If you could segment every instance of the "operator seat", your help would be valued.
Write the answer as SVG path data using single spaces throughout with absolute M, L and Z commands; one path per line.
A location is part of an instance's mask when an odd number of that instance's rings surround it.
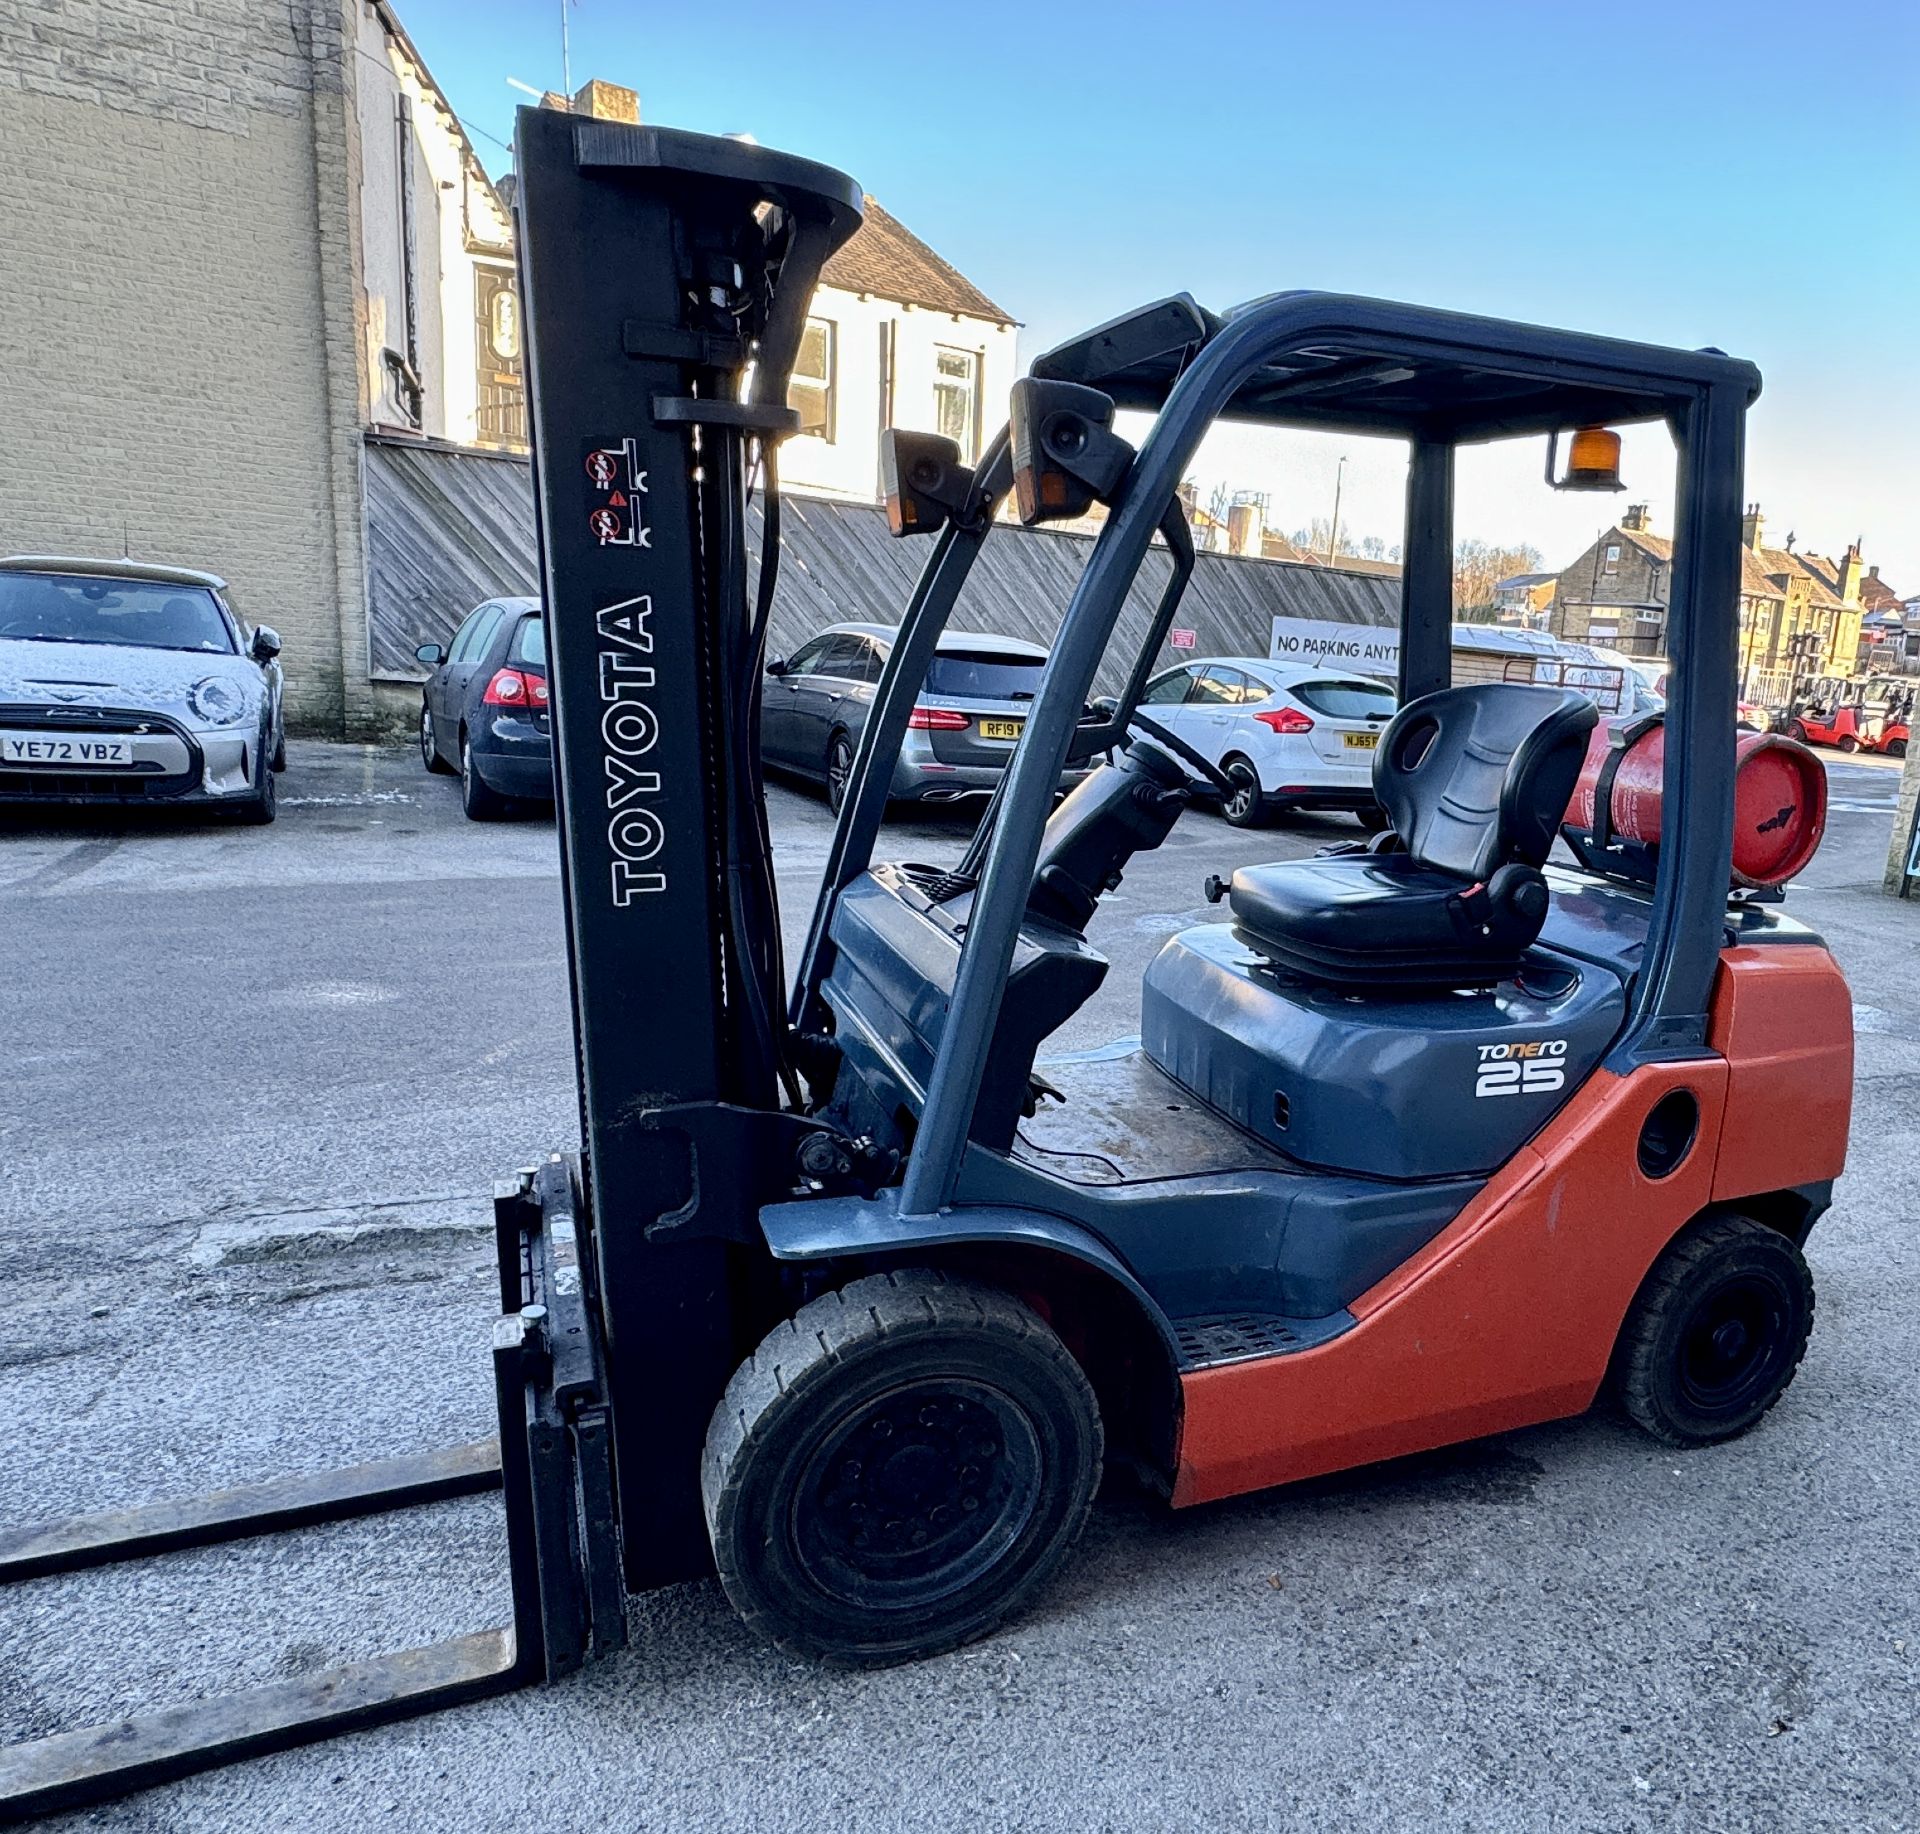
M 1573 690 L 1523 684 L 1476 683 L 1431 693 L 1402 707 L 1383 734 L 1373 762 L 1374 793 L 1392 821 L 1392 832 L 1361 852 L 1239 869 L 1231 881 L 1230 906 L 1240 939 L 1284 970 L 1336 985 L 1479 987 L 1511 976 L 1539 932 L 1550 902 L 1543 866 L 1570 798 L 1598 714 L 1594 703 Z

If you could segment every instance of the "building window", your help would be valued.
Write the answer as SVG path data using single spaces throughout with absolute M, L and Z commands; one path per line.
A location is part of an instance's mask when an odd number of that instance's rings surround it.
M 520 313 L 511 269 L 475 264 L 476 379 L 477 383 L 476 437 L 481 444 L 523 448 L 528 444 Z
M 978 458 L 978 420 L 981 353 L 936 347 L 935 410 L 935 430 L 958 444 L 963 461 L 971 464 Z
M 1618 544 L 1608 544 L 1605 550 L 1604 572 L 1609 575 L 1617 573 L 1621 549 Z
M 800 433 L 830 442 L 834 440 L 835 379 L 835 327 L 830 320 L 808 319 L 790 381 L 788 404 L 799 412 L 801 418 Z

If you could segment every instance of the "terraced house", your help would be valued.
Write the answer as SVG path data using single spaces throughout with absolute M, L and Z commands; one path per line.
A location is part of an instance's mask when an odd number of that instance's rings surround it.
M 1740 616 L 1742 677 L 1789 666 L 1795 639 L 1812 632 L 1817 640 L 1803 661 L 1817 673 L 1851 673 L 1860 640 L 1865 572 L 1857 539 L 1838 561 L 1796 548 L 1791 533 L 1784 548 L 1765 544 L 1765 516 L 1752 504 L 1742 522 Z M 1643 656 L 1665 655 L 1673 541 L 1653 531 L 1648 505 L 1635 504 L 1556 578 L 1551 626 L 1553 634 Z

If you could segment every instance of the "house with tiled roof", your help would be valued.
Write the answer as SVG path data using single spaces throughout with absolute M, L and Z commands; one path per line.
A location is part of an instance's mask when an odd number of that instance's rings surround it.
M 888 426 L 941 433 L 954 439 L 969 464 L 1004 421 L 1017 364 L 1014 318 L 872 197 L 865 198 L 862 226 L 828 261 L 812 304 L 788 400 L 802 415 L 803 432 L 784 444 L 781 461 L 783 483 L 867 502 L 879 499 L 878 441 Z
M 1765 543 L 1765 518 L 1754 504 L 1743 518 L 1739 598 L 1740 660 L 1743 674 L 1786 667 L 1797 658 L 1822 673 L 1851 673 L 1860 638 L 1863 570 L 1858 541 L 1837 562 L 1817 554 L 1796 551 L 1791 534 L 1784 548 Z M 1557 635 L 1648 656 L 1665 654 L 1674 542 L 1652 530 L 1649 506 L 1638 503 L 1557 576 L 1550 629 Z M 1810 658 L 1793 647 L 1808 632 L 1816 638 Z

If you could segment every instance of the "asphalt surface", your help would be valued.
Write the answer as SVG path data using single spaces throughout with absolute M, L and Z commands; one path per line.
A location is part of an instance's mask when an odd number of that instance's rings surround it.
M 971 1828 L 1919 1828 L 1920 1488 L 1920 1103 L 1920 910 L 1877 893 L 1897 771 L 1868 761 L 1835 766 L 1831 837 L 1789 904 L 1826 933 L 1853 979 L 1860 1032 L 1852 1169 L 1810 1246 L 1821 1311 L 1803 1374 L 1765 1426 L 1734 1446 L 1679 1457 L 1600 1416 L 1176 1516 L 1124 1489 L 1104 1499 L 1070 1572 L 1032 1617 L 962 1654 L 880 1674 L 844 1675 L 790 1662 L 750 1640 L 710 1582 L 639 1601 L 630 1652 L 571 1681 L 194 1779 L 56 1825 L 187 1831 Z M 553 824 L 468 825 L 450 780 L 424 778 L 411 754 L 297 743 L 271 830 L 98 817 L 45 825 L 0 816 L 0 1251 L 11 1278 L 0 1346 L 0 1523 L 18 1523 L 474 1439 L 491 1431 L 489 1188 L 499 1174 L 573 1138 L 576 1126 Z M 486 1498 L 14 1588 L 0 1596 L 0 1737 L 33 1737 L 481 1627 L 507 1612 L 499 1502 Z M 1358 832 L 1340 817 L 1247 836 L 1197 813 L 1102 907 L 1094 939 L 1114 962 L 1106 989 L 1057 1043 L 1084 1048 L 1135 1030 L 1139 973 L 1166 934 L 1206 915 L 1201 879 Z M 780 789 L 773 810 L 788 927 L 796 942 L 830 832 L 818 801 Z M 959 851 L 962 821 L 894 828 L 887 851 L 927 859 Z

